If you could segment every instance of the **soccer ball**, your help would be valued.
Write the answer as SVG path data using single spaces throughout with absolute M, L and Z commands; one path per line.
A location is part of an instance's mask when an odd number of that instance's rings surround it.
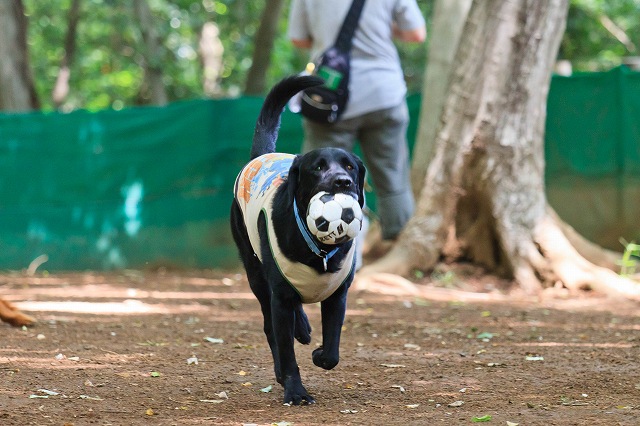
M 306 221 L 311 234 L 315 236 L 317 240 L 324 244 L 334 245 L 346 242 L 355 238 L 361 230 L 363 217 L 363 213 L 357 200 L 351 196 L 343 193 L 332 194 L 322 191 L 312 197 L 308 206 Z

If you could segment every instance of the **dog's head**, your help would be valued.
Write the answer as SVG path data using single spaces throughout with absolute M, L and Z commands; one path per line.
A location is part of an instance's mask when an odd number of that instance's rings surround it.
M 355 155 L 340 148 L 321 148 L 296 157 L 289 171 L 288 188 L 291 199 L 296 199 L 301 207 L 306 207 L 312 196 L 321 191 L 332 193 L 346 193 L 357 199 L 361 207 L 364 207 L 364 190 L 365 168 L 363 162 Z

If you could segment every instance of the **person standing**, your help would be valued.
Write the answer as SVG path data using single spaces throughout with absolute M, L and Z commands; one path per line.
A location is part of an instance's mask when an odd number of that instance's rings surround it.
M 409 119 L 406 97 L 407 90 L 399 57 L 394 41 L 422 43 L 426 38 L 426 27 L 424 18 L 415 0 L 370 0 L 365 2 L 352 43 L 348 104 L 342 116 L 337 122 L 330 124 L 318 123 L 304 118 L 303 125 L 305 135 L 302 150 L 306 151 L 328 146 L 338 147 L 351 151 L 358 140 L 377 195 L 377 207 L 383 240 L 394 240 L 414 212 L 414 202 L 410 179 L 409 153 L 406 135 Z M 350 0 L 292 0 L 288 21 L 288 36 L 294 46 L 310 50 L 311 59 L 315 62 L 324 51 L 333 45 L 351 4 Z

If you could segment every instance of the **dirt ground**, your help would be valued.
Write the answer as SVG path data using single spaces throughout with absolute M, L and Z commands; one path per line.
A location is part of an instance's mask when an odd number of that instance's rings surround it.
M 640 425 L 640 312 L 636 304 L 610 301 L 597 295 L 535 302 L 498 297 L 499 284 L 491 278 L 460 277 L 451 272 L 422 280 L 433 287 L 433 297 L 420 297 L 352 291 L 343 334 L 340 364 L 330 372 L 313 366 L 310 353 L 319 342 L 319 305 L 308 305 L 306 310 L 314 327 L 311 346 L 296 345 L 303 381 L 318 403 L 310 406 L 283 406 L 281 387 L 274 382 L 271 357 L 264 335 L 258 306 L 243 275 L 213 271 L 124 272 L 117 274 L 38 274 L 32 277 L 20 272 L 0 274 L 0 295 L 39 319 L 38 325 L 24 330 L 0 324 L 0 425 L 391 425 L 472 424 L 483 420 L 492 425 Z M 473 285 L 482 297 L 468 297 L 442 286 L 466 289 Z

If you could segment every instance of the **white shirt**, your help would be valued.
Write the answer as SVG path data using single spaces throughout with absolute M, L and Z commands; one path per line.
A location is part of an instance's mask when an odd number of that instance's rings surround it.
M 395 107 L 404 101 L 407 89 L 397 50 L 393 42 L 392 31 L 394 23 L 399 30 L 408 31 L 425 26 L 424 18 L 415 0 L 367 0 L 365 4 L 353 40 L 348 105 L 341 119 L 356 117 L 370 112 Z M 343 21 L 351 4 L 351 0 L 293 0 L 289 17 L 288 38 L 302 40 L 312 39 L 313 43 L 311 50 L 311 58 L 314 62 L 328 48 L 333 45 Z

